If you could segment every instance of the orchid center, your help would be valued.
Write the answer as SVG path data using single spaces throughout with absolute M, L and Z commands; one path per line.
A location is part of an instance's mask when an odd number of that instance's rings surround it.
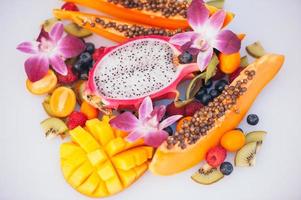
M 197 42 L 195 42 L 198 47 L 201 51 L 206 51 L 209 47 L 209 45 L 207 41 L 203 38 L 200 38 L 195 41 Z
M 54 42 L 51 41 L 44 38 L 42 38 L 40 43 L 39 46 L 39 50 L 42 52 L 47 53 L 52 51 L 55 47 L 55 46 Z

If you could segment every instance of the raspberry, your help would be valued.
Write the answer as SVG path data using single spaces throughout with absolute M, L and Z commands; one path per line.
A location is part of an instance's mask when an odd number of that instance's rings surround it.
M 193 116 L 196 111 L 197 111 L 202 107 L 204 106 L 199 102 L 197 101 L 194 101 L 185 106 L 185 116 Z
M 170 103 L 166 108 L 166 112 L 168 116 L 177 115 L 184 115 L 185 113 L 185 108 L 183 107 L 177 108 L 174 103 L 174 102 Z
M 67 121 L 68 128 L 71 130 L 77 127 L 78 126 L 84 126 L 87 120 L 87 119 L 86 115 L 80 112 L 75 111 L 71 113 L 68 118 Z
M 60 75 L 62 74 L 57 74 L 58 82 L 62 84 L 70 84 L 76 81 L 77 79 L 78 81 L 78 77 L 77 74 L 74 73 L 72 69 L 72 66 L 70 65 L 67 66 L 68 72 L 66 76 Z
M 104 54 L 105 47 L 101 47 L 97 49 L 96 49 L 93 54 L 92 56 L 94 61 L 96 62 L 101 55 L 102 57 L 103 52 Z
M 211 166 L 216 168 L 217 167 L 221 165 L 221 163 L 223 163 L 227 155 L 227 151 L 222 147 L 221 146 L 217 146 L 212 148 L 207 152 L 206 159 L 207 163 Z
M 61 9 L 71 11 L 79 11 L 78 7 L 73 3 L 69 2 L 68 2 L 64 4 L 63 5 L 61 8 Z
M 239 76 L 240 72 L 244 69 L 241 67 L 239 67 L 239 68 L 234 71 L 234 72 L 229 75 L 229 82 L 231 83 L 235 78 Z

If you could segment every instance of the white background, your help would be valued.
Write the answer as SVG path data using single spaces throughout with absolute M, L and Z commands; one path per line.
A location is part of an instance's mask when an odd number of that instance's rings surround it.
M 250 111 L 259 115 L 261 121 L 257 127 L 250 127 L 243 121 L 241 127 L 246 131 L 263 129 L 269 132 L 262 148 L 257 157 L 256 167 L 243 169 L 235 168 L 232 175 L 211 186 L 198 185 L 191 181 L 190 176 L 199 166 L 172 177 L 158 177 L 147 173 L 130 188 L 119 194 L 108 199 L 120 199 L 124 200 L 147 199 L 193 199 L 266 200 L 301 200 L 301 122 L 300 118 L 301 106 L 301 58 L 301 0 L 238 0 L 228 0 L 225 7 L 237 14 L 231 25 L 231 29 L 236 32 L 244 32 L 248 35 L 243 45 L 260 40 L 268 51 L 286 54 L 286 62 L 279 74 L 265 89 L 258 98 Z M 0 83 L 0 200 L 73 200 L 88 199 L 75 191 L 66 183 L 61 174 L 59 163 L 59 151 L 60 139 L 46 140 L 43 135 L 39 124 L 46 116 L 41 105 L 42 98 L 31 95 L 25 89 L 25 76 L 23 63 L 27 56 L 14 50 L 17 44 L 23 41 L 33 39 L 37 36 L 41 20 L 51 17 L 51 9 L 60 6 L 61 2 L 57 0 L 1 0 L 0 57 L 1 70 Z M 111 44 L 99 37 L 96 39 L 98 44 Z

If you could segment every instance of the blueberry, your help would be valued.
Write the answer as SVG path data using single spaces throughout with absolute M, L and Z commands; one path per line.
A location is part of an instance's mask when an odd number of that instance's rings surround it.
M 223 91 L 225 87 L 228 83 L 226 80 L 221 80 L 217 82 L 215 86 L 215 89 L 220 92 L 222 92 Z
M 206 80 L 208 81 L 204 83 L 204 87 L 209 88 L 213 85 L 213 81 L 210 79 L 208 80 Z
M 90 53 L 86 52 L 85 52 L 81 54 L 80 53 L 79 60 L 85 65 L 86 65 L 90 64 L 93 60 L 93 59 Z
M 247 123 L 251 125 L 254 125 L 258 124 L 259 120 L 259 117 L 255 114 L 251 114 L 247 116 Z
M 200 101 L 201 101 L 201 98 L 203 94 L 208 94 L 208 92 L 206 88 L 204 87 L 202 87 L 197 93 L 195 96 L 196 99 Z
M 178 58 L 179 58 L 179 62 L 182 64 L 187 64 L 192 62 L 193 61 L 193 57 L 189 52 L 185 51 L 184 53 L 180 54 Z
M 85 51 L 89 53 L 89 54 L 93 54 L 95 50 L 95 45 L 92 43 L 88 42 L 87 44 L 86 42 L 86 46 Z
M 214 98 L 218 96 L 219 96 L 220 93 L 218 93 L 220 92 L 215 89 L 211 89 L 213 90 L 210 90 L 209 94 L 210 94 L 212 98 Z
M 212 99 L 211 95 L 209 94 L 203 94 L 200 99 L 200 102 L 204 105 L 206 106 Z
M 81 60 L 77 60 L 73 66 L 74 71 L 77 72 L 81 73 L 83 71 L 83 67 L 81 66 L 83 66 L 83 62 Z
M 170 126 L 164 129 L 164 131 L 166 131 L 169 135 L 170 136 L 174 135 L 173 134 L 173 130 Z
M 220 171 L 225 175 L 230 175 L 232 173 L 233 169 L 233 165 L 229 162 L 223 162 L 220 166 Z

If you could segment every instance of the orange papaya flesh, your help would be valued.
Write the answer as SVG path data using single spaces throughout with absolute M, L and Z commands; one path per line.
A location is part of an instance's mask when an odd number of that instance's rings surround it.
M 110 3 L 109 1 L 105 0 L 65 0 L 63 1 L 76 3 L 81 5 L 87 7 L 100 11 L 118 18 L 136 22 L 143 24 L 147 24 L 153 26 L 172 29 L 184 28 L 188 28 L 189 25 L 184 15 L 177 14 L 173 16 L 166 16 L 160 11 L 155 12 L 150 10 L 133 8 L 127 8 L 119 4 Z M 230 23 L 234 17 L 234 14 L 228 11 L 224 22 L 224 26 Z M 212 6 L 206 5 L 211 14 L 212 14 L 220 10 Z M 185 10 L 188 8 L 188 4 L 184 4 L 186 5 L 181 5 Z
M 125 20 L 114 19 L 110 17 L 103 16 L 85 13 L 56 9 L 53 10 L 53 14 L 56 18 L 61 19 L 71 20 L 78 25 L 95 33 L 108 39 L 112 40 L 116 42 L 123 42 L 130 38 L 138 36 L 151 35 L 156 34 L 154 35 L 171 36 L 177 33 L 186 31 L 182 29 L 175 30 L 165 29 L 157 27 L 152 27 L 145 25 L 125 21 Z
M 255 74 L 252 79 L 245 85 L 246 91 L 240 96 L 238 98 L 235 104 L 225 112 L 224 116 L 215 121 L 213 127 L 207 131 L 206 135 L 201 137 L 195 144 L 188 145 L 184 150 L 177 146 L 167 149 L 167 142 L 164 142 L 157 150 L 149 167 L 151 172 L 158 175 L 171 175 L 187 169 L 195 165 L 203 160 L 208 150 L 214 146 L 218 145 L 223 134 L 237 127 L 254 101 L 256 97 L 264 87 L 277 73 L 283 64 L 284 60 L 284 56 L 275 54 L 267 54 L 250 65 L 232 82 L 230 86 L 234 85 L 239 81 L 241 81 L 247 77 L 244 71 L 250 70 L 248 71 L 254 70 Z

